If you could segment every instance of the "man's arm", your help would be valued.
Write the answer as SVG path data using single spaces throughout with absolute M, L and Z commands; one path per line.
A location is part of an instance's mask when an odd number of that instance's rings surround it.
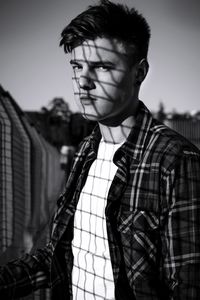
M 20 258 L 12 261 L 0 268 L 0 300 L 16 299 L 27 295 L 37 289 L 42 288 L 48 287 L 50 279 L 50 264 L 52 256 L 52 248 L 50 244 L 43 249 L 36 250 L 34 254 L 27 254 Z
M 177 300 L 186 300 L 184 299 L 196 300 L 200 299 L 200 154 L 190 151 L 185 151 L 183 155 L 177 160 L 175 168 L 170 173 L 166 180 L 167 184 L 166 186 L 167 192 L 168 204 L 166 221 L 162 237 L 163 241 L 163 259 L 165 277 L 170 293 L 170 299 Z

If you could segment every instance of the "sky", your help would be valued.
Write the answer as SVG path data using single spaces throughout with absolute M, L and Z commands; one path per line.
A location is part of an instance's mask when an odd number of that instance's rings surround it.
M 60 36 L 61 31 L 72 19 L 90 5 L 98 2 L 93 0 L 14 0 L 0 0 L 0 83 L 13 97 L 23 110 L 39 110 L 46 105 L 55 97 L 61 97 L 68 102 L 72 111 L 79 111 L 74 101 L 71 79 L 71 68 L 69 64 L 69 58 L 59 46 Z M 199 72 L 200 68 L 200 0 L 119 0 L 114 2 L 119 2 L 135 8 L 144 15 L 150 25 L 152 34 L 148 56 L 150 67 L 148 75 L 141 87 L 140 98 L 152 111 L 156 111 L 162 101 L 167 112 L 173 111 L 182 112 L 190 111 L 194 112 L 200 110 L 199 92 L 200 80 Z

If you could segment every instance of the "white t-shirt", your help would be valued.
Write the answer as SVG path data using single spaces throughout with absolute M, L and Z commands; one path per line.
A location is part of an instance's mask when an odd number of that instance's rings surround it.
M 101 139 L 99 146 L 97 158 L 91 166 L 89 172 L 85 185 L 82 190 L 75 215 L 74 228 L 74 238 L 72 242 L 72 246 L 74 257 L 74 264 L 72 276 L 73 294 L 73 299 L 78 300 L 100 300 L 104 299 L 109 300 L 114 299 L 114 285 L 112 268 L 110 259 L 105 216 L 105 210 L 108 192 L 112 181 L 117 170 L 117 166 L 113 162 L 113 158 L 114 154 L 121 144 L 116 144 L 106 143 Z

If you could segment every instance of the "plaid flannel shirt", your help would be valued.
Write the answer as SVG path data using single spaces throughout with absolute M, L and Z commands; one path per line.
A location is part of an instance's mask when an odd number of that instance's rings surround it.
M 115 285 L 115 296 L 117 300 L 134 299 L 150 299 L 171 300 L 200 299 L 200 151 L 185 139 L 164 125 L 153 119 L 147 108 L 140 102 L 135 124 L 128 138 L 115 154 L 114 161 L 118 168 L 109 191 L 106 210 L 106 219 L 109 245 Z M 84 184 L 90 167 L 95 158 L 101 136 L 97 127 L 92 134 L 83 141 L 75 157 L 71 173 L 64 192 L 58 200 L 58 210 L 54 217 L 53 226 L 50 242 L 47 246 L 10 263 L 0 269 L 0 299 L 13 299 L 39 288 L 47 286 L 51 288 L 53 300 L 72 299 L 71 284 L 71 277 L 73 262 L 71 243 L 73 236 L 73 223 L 74 215 L 81 190 Z

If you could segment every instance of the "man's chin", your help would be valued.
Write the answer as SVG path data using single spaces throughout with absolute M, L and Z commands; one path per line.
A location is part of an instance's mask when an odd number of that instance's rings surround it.
M 84 119 L 88 120 L 89 121 L 96 121 L 96 122 L 100 121 L 101 118 L 99 118 L 101 117 L 93 114 L 86 113 L 84 112 L 85 113 L 81 112 L 82 115 Z

